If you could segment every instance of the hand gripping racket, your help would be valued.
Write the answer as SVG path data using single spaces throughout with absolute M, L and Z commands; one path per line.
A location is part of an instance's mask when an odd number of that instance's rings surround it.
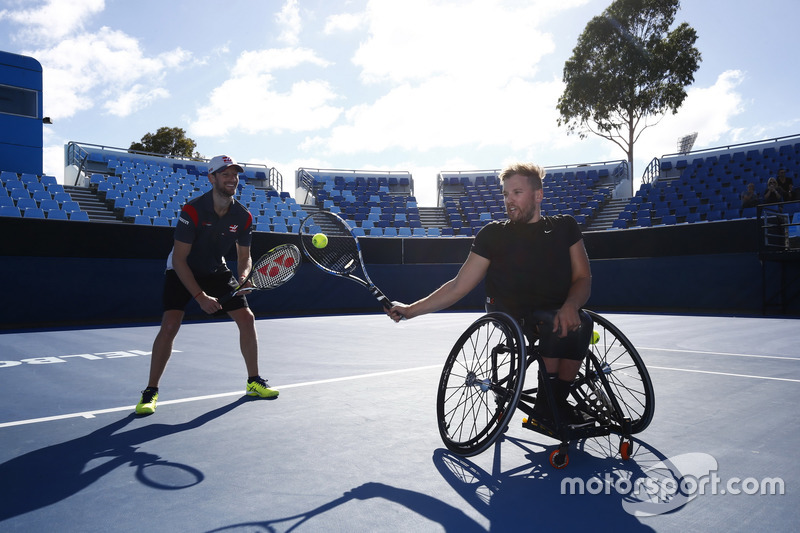
M 301 256 L 298 248 L 292 244 L 282 244 L 272 249 L 262 256 L 254 263 L 248 276 L 243 282 L 233 289 L 232 293 L 222 300 L 226 301 L 239 294 L 257 290 L 274 289 L 289 281 L 294 275 L 301 262 Z M 249 281 L 252 285 L 246 287 Z
M 320 211 L 309 215 L 302 221 L 299 232 L 303 251 L 311 261 L 325 272 L 351 280 L 363 286 L 387 309 L 392 308 L 392 303 L 374 284 L 370 279 L 366 270 L 358 240 L 347 223 L 341 218 L 335 214 L 327 211 Z M 328 237 L 327 244 L 321 248 L 316 247 L 312 241 L 316 233 L 323 233 Z M 360 267 L 363 278 L 353 274 Z

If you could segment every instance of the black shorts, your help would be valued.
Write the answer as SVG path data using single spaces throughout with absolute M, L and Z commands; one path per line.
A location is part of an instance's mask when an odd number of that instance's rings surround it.
M 576 331 L 571 331 L 563 338 L 558 336 L 558 332 L 553 332 L 553 327 L 556 310 L 548 310 L 544 311 L 532 311 L 521 317 L 514 317 L 518 322 L 530 345 L 534 344 L 538 340 L 541 357 L 566 359 L 580 361 L 586 356 L 591 340 L 593 329 L 593 319 L 583 310 L 579 311 L 582 326 Z M 486 311 L 503 311 L 502 307 L 487 302 Z
M 163 310 L 184 310 L 193 297 L 180 280 L 176 272 L 170 269 L 166 271 L 162 297 Z M 221 298 L 228 295 L 239 283 L 229 270 L 224 270 L 205 276 L 195 276 L 196 281 L 207 295 L 217 298 Z M 225 313 L 249 306 L 246 297 L 240 294 L 223 304 L 223 309 L 216 314 Z
M 521 322 L 521 327 L 531 343 L 538 338 L 539 342 L 539 349 L 542 357 L 566 359 L 580 361 L 584 359 L 590 344 L 593 328 L 593 322 L 590 316 L 584 311 L 580 309 L 579 314 L 581 325 L 578 330 L 569 332 L 565 337 L 559 337 L 557 332 L 553 332 L 553 327 L 556 311 L 538 311 L 528 314 Z

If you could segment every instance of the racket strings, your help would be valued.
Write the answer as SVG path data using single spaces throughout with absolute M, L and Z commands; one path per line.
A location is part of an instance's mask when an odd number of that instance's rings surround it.
M 294 274 L 297 267 L 300 263 L 300 259 L 299 251 L 295 248 L 290 247 L 261 258 L 253 267 L 253 274 L 251 279 L 251 283 L 260 289 L 265 289 L 277 287 L 290 279 Z
M 320 212 L 309 216 L 303 223 L 301 230 L 301 238 L 304 250 L 310 258 L 325 268 L 340 274 L 347 274 L 353 272 L 359 265 L 359 253 L 357 241 L 344 221 L 325 212 Z M 313 232 L 317 231 L 325 233 L 328 238 L 328 244 L 323 248 L 318 248 L 312 244 Z

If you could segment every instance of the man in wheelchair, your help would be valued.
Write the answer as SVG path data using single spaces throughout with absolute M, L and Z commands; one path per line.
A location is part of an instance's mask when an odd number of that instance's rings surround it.
M 486 278 L 487 311 L 503 311 L 516 318 L 531 344 L 538 340 L 546 375 L 539 374 L 539 391 L 543 391 L 543 380 L 548 379 L 560 420 L 578 424 L 583 420 L 569 407 L 567 396 L 589 346 L 592 332 L 592 320 L 582 309 L 591 293 L 591 271 L 581 232 L 575 218 L 566 215 L 544 216 L 541 212 L 544 171 L 539 165 L 518 162 L 503 169 L 500 174 L 508 220 L 490 222 L 476 235 L 469 255 L 456 276 L 426 297 L 408 305 L 396 301 L 387 314 L 394 320 L 407 319 L 451 307 Z M 536 418 L 547 419 L 553 415 L 546 394 L 539 393 L 534 408 Z

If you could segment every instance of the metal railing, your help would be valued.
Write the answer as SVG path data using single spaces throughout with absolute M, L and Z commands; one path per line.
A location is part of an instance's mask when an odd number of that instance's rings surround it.
M 144 160 L 152 164 L 165 164 L 169 166 L 176 164 L 206 164 L 211 160 L 206 158 L 192 157 L 133 150 L 95 144 L 70 141 L 65 148 L 65 166 L 73 165 L 78 168 L 75 185 L 77 185 L 80 177 L 86 170 L 93 154 L 99 154 L 105 158 L 109 157 L 139 159 Z M 266 177 L 268 187 L 278 191 L 283 191 L 283 178 L 280 172 L 275 168 L 262 164 L 240 163 L 246 171 L 262 171 Z

